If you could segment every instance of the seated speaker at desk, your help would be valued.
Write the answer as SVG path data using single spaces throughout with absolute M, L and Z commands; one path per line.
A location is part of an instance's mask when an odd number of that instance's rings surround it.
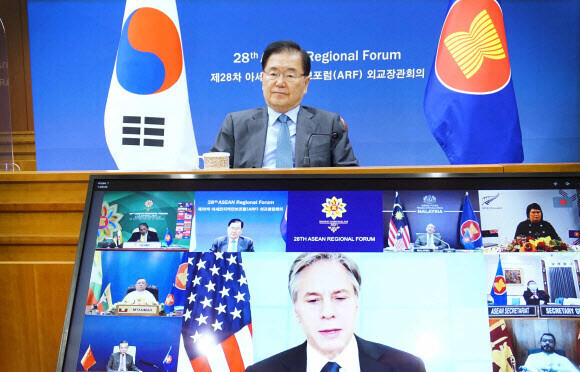
M 134 229 L 131 236 L 127 242 L 123 244 L 123 248 L 161 248 L 161 243 L 155 229 L 147 225 L 147 223 L 141 223 L 138 228 Z
M 122 341 L 119 346 L 115 346 L 107 364 L 107 371 L 142 371 L 136 367 L 135 363 L 136 347 L 134 346 L 129 346 L 128 341 Z
M 156 231 L 154 228 L 150 228 L 147 223 L 140 223 L 138 229 L 134 229 L 131 236 L 127 242 L 160 242 Z
M 441 234 L 435 233 L 436 227 L 431 223 L 426 226 L 426 233 L 417 233 L 417 237 L 414 245 L 415 247 L 434 248 L 438 248 L 446 246 L 441 238 Z
M 122 302 L 128 304 L 154 304 L 158 303 L 158 288 L 152 285 L 148 285 L 144 278 L 139 278 L 135 284 L 128 287 L 126 294 Z

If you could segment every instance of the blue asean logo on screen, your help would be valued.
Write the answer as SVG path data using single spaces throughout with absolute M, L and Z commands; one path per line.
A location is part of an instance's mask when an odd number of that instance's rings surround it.
M 162 92 L 172 87 L 181 76 L 183 68 L 183 60 L 181 42 L 179 33 L 173 21 L 165 14 L 157 9 L 149 8 L 141 8 L 134 11 L 127 19 L 124 24 L 119 45 L 116 69 L 116 73 L 119 84 L 126 90 L 134 94 L 147 95 Z

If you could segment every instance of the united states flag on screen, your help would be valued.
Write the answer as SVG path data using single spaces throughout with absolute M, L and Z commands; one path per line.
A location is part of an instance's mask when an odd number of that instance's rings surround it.
M 182 329 L 178 367 L 178 371 L 221 371 L 244 371 L 247 366 L 253 364 L 252 329 L 250 307 L 250 297 L 247 280 L 242 265 L 242 257 L 240 253 L 191 252 L 188 261 L 190 267 Z
M 409 230 L 408 223 L 398 196 L 398 191 L 395 198 L 393 210 L 389 226 L 388 243 L 389 247 L 394 247 L 398 250 L 405 250 L 410 248 L 410 235 Z

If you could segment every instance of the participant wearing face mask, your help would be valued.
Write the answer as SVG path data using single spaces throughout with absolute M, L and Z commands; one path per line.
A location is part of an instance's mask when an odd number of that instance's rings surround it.
M 528 287 L 523 294 L 525 300 L 527 305 L 539 305 L 542 300 L 544 304 L 549 302 L 549 296 L 544 290 L 539 290 L 535 281 L 532 280 L 528 282 Z

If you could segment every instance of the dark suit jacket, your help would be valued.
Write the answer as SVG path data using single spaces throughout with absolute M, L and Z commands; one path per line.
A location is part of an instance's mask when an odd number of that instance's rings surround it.
M 358 166 L 358 161 L 355 157 L 344 125 L 339 115 L 311 107 L 301 106 L 297 118 L 295 153 L 295 167 L 304 167 L 304 155 L 307 138 L 312 133 L 338 133 L 338 139 L 333 139 L 329 136 L 312 136 L 309 147 L 310 167 L 351 166 Z M 228 114 L 219 131 L 214 145 L 210 151 L 215 152 L 230 152 L 230 167 L 235 168 L 262 168 L 268 123 L 268 113 L 265 107 Z
M 254 252 L 253 244 L 253 240 L 251 238 L 240 236 L 238 239 L 237 248 L 237 252 Z M 228 246 L 228 236 L 225 236 L 218 238 L 214 241 L 210 250 L 212 252 L 227 252 Z
M 358 346 L 360 367 L 362 372 L 425 372 L 425 367 L 423 361 L 419 358 L 411 354 L 380 344 L 367 341 L 355 336 Z M 289 372 L 305 372 L 307 363 L 306 358 L 306 342 L 301 345 L 273 356 L 251 366 L 246 369 L 247 372 L 268 372 L 272 371 Z
M 148 231 L 147 240 L 149 242 L 159 242 L 159 239 L 157 233 L 150 230 Z M 128 241 L 131 242 L 136 242 L 140 241 L 140 236 L 141 236 L 140 232 L 134 232 Z
M 117 352 L 111 354 L 109 360 L 107 364 L 107 371 L 118 371 L 120 367 L 120 354 L 121 353 Z M 132 356 L 128 354 L 126 354 L 126 370 L 129 371 L 140 371 L 135 365 Z
M 528 287 L 523 294 L 523 296 L 527 305 L 540 305 L 540 300 L 542 300 L 547 304 L 549 301 L 549 296 L 545 291 L 541 290 L 537 290 L 537 293 L 538 299 L 532 299 L 533 293 Z
M 424 233 L 417 235 L 417 238 L 415 242 L 415 246 L 426 246 L 427 244 L 427 233 Z M 439 240 L 437 239 L 441 239 L 441 234 L 439 233 L 433 233 L 434 237 L 433 242 L 435 247 L 443 245 L 443 243 Z

